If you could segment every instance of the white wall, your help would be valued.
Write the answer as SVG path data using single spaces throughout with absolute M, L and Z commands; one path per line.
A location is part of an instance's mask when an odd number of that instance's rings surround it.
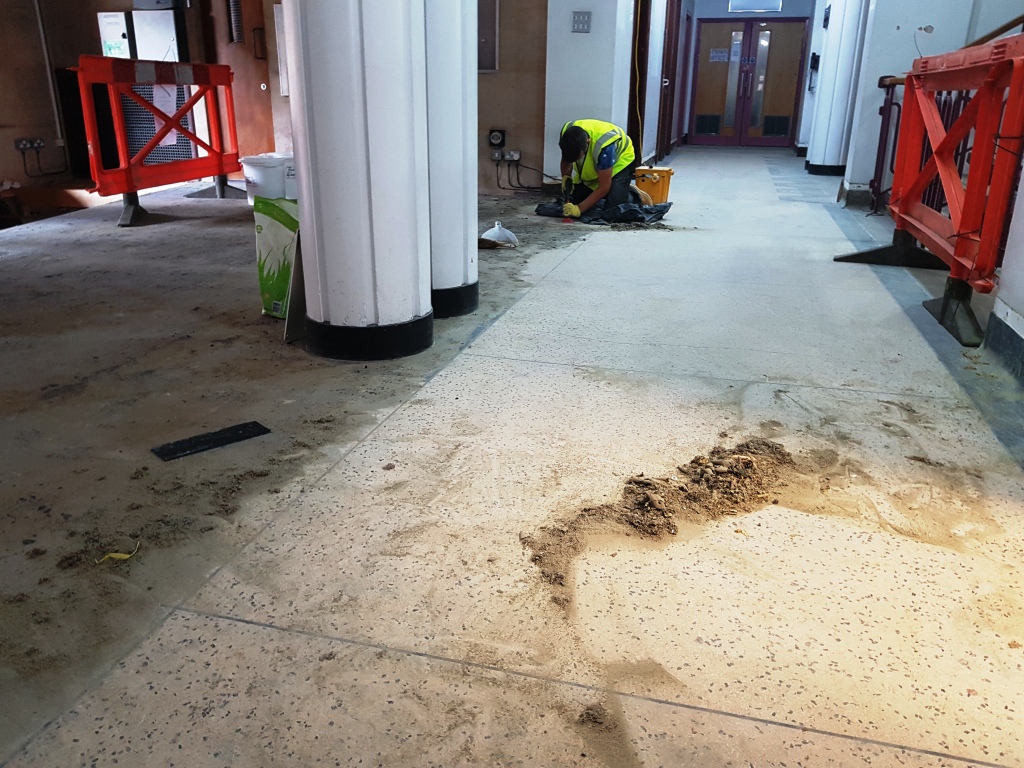
M 646 102 L 644 114 L 642 149 L 638 154 L 645 161 L 656 154 L 662 84 L 662 77 L 667 0 L 651 0 L 651 18 L 647 80 Z
M 610 121 L 624 128 L 628 122 L 631 76 L 633 63 L 632 56 L 632 39 L 634 3 L 629 0 L 618 0 L 614 44 L 614 71 L 612 85 L 612 105 Z
M 877 87 L 878 79 L 885 75 L 902 75 L 908 71 L 919 54 L 930 55 L 956 50 L 967 42 L 971 16 L 964 0 L 901 0 L 897 3 L 887 0 L 871 0 L 860 77 L 860 86 L 856 97 L 851 146 L 847 161 L 846 184 L 847 189 L 867 189 L 874 172 L 880 121 L 878 112 L 883 100 L 883 91 Z M 935 29 L 929 34 L 918 29 L 931 26 Z M 990 3 L 1004 0 L 983 0 Z
M 684 0 L 680 18 L 679 47 L 678 65 L 675 80 L 678 89 L 681 80 L 681 90 L 678 92 L 673 119 L 673 137 L 681 136 L 687 133 L 686 117 L 689 113 L 689 99 L 693 73 L 692 68 L 687 68 L 686 53 L 692 59 L 694 55 L 691 41 L 688 51 L 687 46 L 688 42 L 685 35 L 686 31 L 686 18 L 688 13 L 694 20 L 690 27 L 696 27 L 694 12 L 695 8 L 695 0 Z M 691 29 L 691 37 L 693 33 Z
M 855 96 L 858 92 L 860 68 L 869 5 L 867 0 L 832 0 L 829 29 L 825 30 L 820 66 L 819 91 L 816 97 L 807 155 L 808 163 L 819 166 L 839 167 L 847 164 L 854 112 Z
M 825 31 L 823 25 L 824 12 L 829 0 L 821 0 L 815 4 L 814 13 L 811 23 L 811 35 L 807 51 L 807 60 L 805 64 L 803 92 L 797 141 L 797 146 L 807 147 L 810 139 L 810 135 L 818 89 L 820 85 L 820 75 L 816 74 L 812 77 L 809 67 L 811 54 L 816 53 L 821 54 L 823 48 Z M 810 86 L 814 86 L 814 91 L 809 90 Z
M 1013 19 L 1024 13 L 1024 4 L 1019 0 L 975 0 L 966 42 L 971 42 L 993 31 Z
M 1003 263 L 997 297 L 1001 302 L 1018 315 L 1024 315 L 1024 194 L 1018 193 Z
M 557 143 L 561 127 L 569 120 L 587 118 L 607 120 L 625 127 L 628 114 L 629 78 L 632 41 L 632 0 L 548 0 L 544 168 L 551 175 L 558 176 L 560 156 Z M 592 11 L 591 33 L 585 34 L 572 32 L 572 11 Z
M 1005 322 L 1019 335 L 1024 337 L 1024 193 L 1018 192 L 1002 268 L 999 287 L 993 312 Z M 967 39 L 970 42 L 990 32 L 1024 12 L 1020 0 L 976 0 Z

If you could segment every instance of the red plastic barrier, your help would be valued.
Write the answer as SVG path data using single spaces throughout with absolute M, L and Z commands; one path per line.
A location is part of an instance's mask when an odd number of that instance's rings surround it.
M 232 74 L 229 66 L 122 59 L 96 56 L 80 56 L 77 71 L 82 101 L 92 176 L 96 184 L 95 191 L 102 195 L 134 193 L 147 188 L 208 177 L 218 177 L 240 170 L 232 91 Z M 103 168 L 94 92 L 94 84 L 106 85 L 109 94 L 119 160 L 118 168 Z M 122 97 L 130 100 L 152 114 L 161 125 L 152 138 L 132 156 L 122 106 Z M 170 116 L 134 91 L 132 85 L 190 86 L 192 95 Z M 171 131 L 177 132 L 207 154 L 188 159 L 146 164 L 147 159 Z M 182 124 L 183 118 L 198 106 L 201 101 L 205 103 L 210 139 L 206 142 Z M 226 132 L 222 123 L 218 101 L 225 108 Z
M 1000 247 L 1024 144 L 1024 35 L 1013 36 L 986 45 L 916 60 L 907 78 L 890 210 L 898 228 L 911 234 L 950 267 L 950 276 L 983 293 L 992 292 Z M 950 91 L 974 91 L 973 97 L 949 129 L 944 127 L 935 94 Z M 948 216 L 929 208 L 922 199 L 937 175 L 948 205 Z M 974 131 L 974 138 L 966 185 L 954 157 L 957 147 Z M 922 165 L 922 149 L 930 147 L 932 155 Z

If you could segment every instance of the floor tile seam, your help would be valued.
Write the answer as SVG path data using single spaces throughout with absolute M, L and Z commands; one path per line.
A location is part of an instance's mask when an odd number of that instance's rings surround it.
M 478 662 L 393 646 L 387 644 L 283 626 L 277 624 L 196 609 L 177 608 L 174 613 L 188 614 L 207 619 L 224 621 L 310 639 L 332 642 L 369 650 L 374 650 L 514 677 L 606 695 L 612 695 L 656 705 L 806 733 L 889 749 L 942 758 L 985 768 L 1011 768 L 1003 764 L 989 762 L 938 751 L 786 722 L 683 702 L 658 698 L 616 689 Z
M 356 450 L 366 443 L 380 428 L 415 398 L 415 393 L 398 405 L 310 482 L 305 484 L 302 490 L 295 497 L 284 502 L 272 513 L 267 521 L 242 543 L 235 556 L 217 566 L 191 595 L 185 596 L 175 605 L 159 605 L 164 614 L 160 621 L 151 631 L 139 636 L 128 652 L 119 657 L 90 680 L 70 705 L 20 741 L 8 757 L 0 761 L 0 768 L 4 768 L 10 760 L 22 751 L 50 725 L 75 707 L 80 700 L 92 690 L 95 684 L 101 684 L 109 674 L 144 642 L 158 631 L 172 614 L 178 611 L 188 611 L 187 603 L 192 600 L 225 568 L 236 564 L 252 544 L 256 541 L 286 513 L 293 508 Z M 424 381 L 421 389 L 438 373 L 456 360 L 466 347 L 463 347 L 452 359 Z M 580 240 L 558 264 L 566 259 L 585 242 L 586 238 Z M 535 284 L 522 294 L 508 309 L 520 301 L 534 288 Z M 555 265 L 539 279 L 538 283 L 550 274 L 559 265 Z M 507 309 L 486 326 L 489 328 L 508 311 Z
M 659 230 L 623 232 L 614 230 L 608 231 L 599 230 L 593 234 L 606 234 L 610 235 L 621 234 L 639 238 L 647 236 L 662 238 L 683 234 L 712 237 L 718 239 L 737 236 L 735 229 L 695 226 L 689 227 L 681 223 L 677 226 L 673 226 L 671 221 L 666 224 L 672 227 L 672 231 Z M 766 244 L 777 241 L 781 238 L 792 240 L 823 242 L 839 242 L 848 238 L 840 232 L 839 234 L 831 234 L 827 236 L 808 234 L 786 233 L 779 235 L 755 235 L 752 237 L 763 239 Z M 686 221 L 695 222 L 692 218 Z M 873 237 L 871 242 L 877 242 Z
M 236 556 L 221 564 L 209 574 L 203 583 L 193 594 L 182 599 L 175 607 L 180 608 L 193 599 L 225 568 L 237 564 L 246 550 L 270 528 L 290 509 L 297 506 L 300 501 L 323 481 L 330 474 L 346 461 L 352 453 L 370 441 L 374 434 L 400 412 L 408 408 L 418 393 L 424 389 L 434 378 L 451 365 L 465 352 L 467 345 L 472 342 L 468 342 L 446 363 L 425 377 L 423 382 L 415 392 L 393 409 L 346 450 L 332 463 L 302 489 L 294 498 L 284 502 L 256 532 L 241 545 Z M 480 337 L 535 287 L 535 284 L 517 298 L 509 307 L 493 319 L 476 338 Z M 570 254 L 583 244 L 583 239 L 563 258 L 568 258 Z
M 801 359 L 819 356 L 805 352 L 793 352 L 782 349 L 766 349 L 755 347 L 703 346 L 696 344 L 676 344 L 666 341 L 645 341 L 640 343 L 590 336 L 581 336 L 576 334 L 558 333 L 552 331 L 530 330 L 520 334 L 518 338 L 540 337 L 547 336 L 559 341 L 572 342 L 586 342 L 621 347 L 650 347 L 662 349 L 683 350 L 690 350 L 694 352 L 716 351 L 753 353 L 766 354 L 789 359 Z M 877 360 L 866 358 L 848 360 L 858 365 L 865 365 Z M 605 365 L 598 368 L 607 368 Z
M 296 497 L 285 502 L 257 532 L 243 544 L 239 551 L 239 556 L 284 514 L 290 508 L 295 506 L 308 494 L 309 490 L 319 485 L 329 474 L 346 461 L 351 454 L 370 440 L 372 436 L 397 414 L 408 407 L 417 394 L 439 374 L 455 362 L 465 350 L 465 345 L 445 364 L 426 376 L 417 391 L 396 406 L 367 432 L 356 441 L 310 483 L 305 484 L 302 490 Z M 228 562 L 224 563 L 214 570 L 192 597 L 200 591 L 225 567 L 235 564 L 239 558 L 233 558 Z M 529 288 L 487 326 L 484 332 L 488 329 L 510 309 L 522 300 L 536 285 Z M 584 241 L 582 240 L 563 258 L 568 258 Z M 184 605 L 184 599 L 178 606 Z
M 981 378 L 968 373 L 964 357 L 966 352 L 920 304 L 932 296 L 912 270 L 906 268 L 882 266 L 870 266 L 872 270 L 914 326 L 917 333 L 929 346 L 950 377 L 963 391 L 979 414 L 983 422 L 992 432 L 1017 464 L 1024 470 L 1024 432 L 1020 425 L 1024 422 L 1007 417 L 1005 411 L 1014 402 L 1005 400 L 1006 388 L 1000 386 L 1000 382 Z
M 694 378 L 714 381 L 735 382 L 739 384 L 758 384 L 835 392 L 860 394 L 874 396 L 878 395 L 911 399 L 947 402 L 951 404 L 966 404 L 966 401 L 951 395 L 937 395 L 837 387 L 772 380 L 756 380 L 692 373 L 665 373 L 638 369 L 622 368 L 600 365 L 592 365 L 510 357 L 471 351 L 466 351 L 465 356 L 509 362 L 568 368 L 596 369 L 640 375 L 659 376 L 675 379 Z
M 184 597 L 174 605 L 158 604 L 164 614 L 160 621 L 149 631 L 139 636 L 136 641 L 126 652 L 90 679 L 69 706 L 37 729 L 20 743 L 6 760 L 0 761 L 0 768 L 5 768 L 8 760 L 15 756 L 27 746 L 50 725 L 75 707 L 77 703 L 97 685 L 102 683 L 116 667 L 138 649 L 140 645 L 156 633 L 176 611 L 187 610 L 184 606 L 193 599 L 225 568 L 235 565 L 250 546 L 256 541 L 291 508 L 295 506 L 316 486 L 354 451 L 366 441 L 407 402 L 399 405 L 324 470 L 295 497 L 284 502 L 270 515 L 269 519 L 244 541 L 235 556 L 217 566 L 202 582 L 192 594 Z
M 0 757 L 0 768 L 7 768 L 9 762 L 24 752 L 34 741 L 59 720 L 75 709 L 83 700 L 106 681 L 117 667 L 140 649 L 143 644 L 163 627 L 177 610 L 175 606 L 157 604 L 163 613 L 149 631 L 139 635 L 123 655 L 112 661 L 89 678 L 67 707 L 39 726 L 19 741 L 6 757 Z
M 815 286 L 802 285 L 798 286 L 791 281 L 769 282 L 752 278 L 746 279 L 732 279 L 714 275 L 673 275 L 651 276 L 632 273 L 585 271 L 575 271 L 552 276 L 552 280 L 546 284 L 551 286 L 554 281 L 571 284 L 573 277 L 594 278 L 611 278 L 639 283 L 648 283 L 656 285 L 683 282 L 690 286 L 698 286 L 702 284 L 721 285 L 747 285 L 762 286 L 766 288 L 785 288 L 805 292 L 811 290 L 817 291 L 816 298 L 826 294 L 827 290 L 838 298 L 849 293 L 868 293 L 883 296 L 878 290 L 877 286 L 851 287 L 838 286 L 834 284 Z M 664 299 L 672 299 L 665 295 Z
M 547 336 L 557 340 L 568 342 L 588 342 L 612 346 L 627 347 L 633 348 L 639 346 L 674 350 L 709 351 L 721 351 L 741 353 L 759 353 L 791 359 L 804 359 L 818 356 L 812 354 L 782 350 L 767 350 L 762 348 L 750 347 L 706 346 L 691 344 L 679 344 L 668 342 L 645 341 L 639 345 L 630 341 L 626 341 L 542 330 L 531 330 L 520 334 L 519 338 L 527 338 L 531 335 L 539 337 Z M 859 365 L 875 362 L 870 359 L 851 360 Z
M 165 614 L 152 631 L 142 634 L 127 652 L 101 671 L 87 683 L 69 706 L 28 735 L 17 745 L 8 757 L 0 761 L 0 768 L 4 768 L 10 760 L 22 751 L 50 725 L 75 707 L 78 702 L 92 690 L 94 684 L 102 683 L 116 666 L 121 663 L 146 640 L 157 632 L 174 612 L 193 610 L 186 607 L 187 603 L 192 600 L 225 568 L 235 565 L 250 546 L 256 541 L 285 514 L 294 507 L 355 451 L 365 443 L 388 421 L 411 402 L 416 393 L 398 405 L 309 483 L 293 498 L 284 502 L 270 515 L 269 519 L 244 541 L 235 556 L 217 566 L 203 581 L 197 589 L 174 605 L 159 605 Z M 425 380 L 424 385 L 438 373 L 448 367 L 464 351 L 464 347 L 450 361 Z M 559 263 L 560 264 L 584 243 L 582 238 Z M 535 288 L 536 283 L 521 295 L 509 308 L 513 306 Z M 488 329 L 509 310 L 506 309 L 487 326 Z M 550 274 L 556 265 L 541 277 L 538 283 Z
M 553 267 L 538 277 L 537 282 L 530 286 L 507 307 L 488 321 L 478 326 L 466 341 L 462 343 L 452 360 L 428 374 L 425 378 L 424 386 L 429 383 L 457 359 L 467 348 L 481 337 L 512 309 L 524 299 L 544 280 L 580 247 L 584 244 L 588 236 L 584 235 L 579 241 L 568 246 L 569 252 Z
M 370 440 L 373 435 L 401 411 L 407 408 L 415 397 L 434 377 L 454 363 L 465 350 L 464 345 L 448 362 L 426 376 L 417 391 L 396 406 L 367 432 L 357 440 L 332 463 L 310 482 L 306 484 L 298 495 L 284 503 L 256 533 L 243 544 L 239 551 L 240 555 L 283 515 L 288 509 L 297 505 L 310 491 L 321 483 L 329 474 L 346 461 L 351 454 Z M 208 584 L 223 568 L 234 564 L 238 558 L 234 558 L 229 562 L 224 563 L 212 572 L 192 597 Z M 522 300 L 536 285 L 529 288 L 489 324 L 485 328 L 484 333 L 488 329 L 510 309 Z M 584 243 L 582 239 L 564 259 Z M 183 600 L 176 608 L 185 604 Z

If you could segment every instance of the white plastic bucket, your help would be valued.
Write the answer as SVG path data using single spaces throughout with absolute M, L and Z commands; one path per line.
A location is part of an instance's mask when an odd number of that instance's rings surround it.
M 286 197 L 285 180 L 285 158 L 271 155 L 260 155 L 241 158 L 246 187 L 248 202 L 253 206 L 255 196 L 259 196 L 272 199 Z
M 284 192 L 283 197 L 290 200 L 297 200 L 298 194 L 296 171 L 296 167 L 293 154 L 279 153 L 268 153 L 274 157 L 284 159 Z

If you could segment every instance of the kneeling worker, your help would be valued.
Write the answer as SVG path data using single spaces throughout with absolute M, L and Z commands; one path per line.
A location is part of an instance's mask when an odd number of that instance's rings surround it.
M 629 202 L 629 190 L 637 163 L 631 140 L 625 131 L 611 123 L 593 119 L 571 121 L 563 126 L 560 137 L 562 188 L 564 198 L 563 215 L 577 218 L 604 199 L 609 207 Z M 578 184 L 573 184 L 572 173 L 575 168 Z

